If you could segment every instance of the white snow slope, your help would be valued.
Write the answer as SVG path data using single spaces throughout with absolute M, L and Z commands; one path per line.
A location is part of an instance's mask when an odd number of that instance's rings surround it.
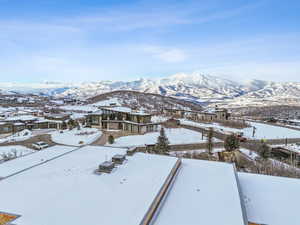
M 190 74 L 179 73 L 165 78 L 155 79 L 141 79 L 129 82 L 119 81 L 103 81 L 86 83 L 72 84 L 55 83 L 29 84 L 0 83 L 0 89 L 8 91 L 12 91 L 20 93 L 33 93 L 37 94 L 41 93 L 49 95 L 62 97 L 67 96 L 71 96 L 79 98 L 86 98 L 113 91 L 118 90 L 130 90 L 151 93 L 159 94 L 201 102 L 206 101 L 212 101 L 228 99 L 235 99 L 239 104 L 243 104 L 257 100 L 267 99 L 271 101 L 283 101 L 287 98 L 294 99 L 300 99 L 300 83 L 292 82 L 288 82 L 282 83 L 257 80 L 252 80 L 246 83 L 240 83 L 209 75 L 196 72 Z

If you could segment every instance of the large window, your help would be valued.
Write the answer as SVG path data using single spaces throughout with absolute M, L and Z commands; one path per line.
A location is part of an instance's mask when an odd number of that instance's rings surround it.
M 92 117 L 92 124 L 99 124 L 99 118 L 97 117 Z

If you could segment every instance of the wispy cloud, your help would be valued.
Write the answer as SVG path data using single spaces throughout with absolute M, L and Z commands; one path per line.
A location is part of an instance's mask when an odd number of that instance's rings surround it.
M 69 23 L 89 29 L 97 28 L 110 31 L 128 31 L 140 29 L 162 28 L 177 25 L 199 24 L 212 22 L 213 21 L 229 18 L 240 15 L 244 12 L 257 8 L 265 4 L 265 0 L 255 0 L 250 3 L 239 6 L 226 9 L 220 9 L 211 7 L 210 5 L 202 1 L 191 1 L 187 4 L 186 2 L 172 2 L 172 4 L 164 4 L 159 7 L 154 7 L 151 5 L 140 4 L 132 6 L 120 7 L 109 9 L 99 9 L 99 11 L 90 15 L 83 15 L 73 18 L 67 18 L 62 22 L 69 24 Z
M 250 36 L 243 36 L 243 31 L 235 34 L 231 42 L 222 37 L 222 24 L 241 19 L 245 13 L 253 12 L 271 1 L 265 0 L 243 1 L 238 5 L 228 5 L 222 1 L 215 1 L 224 7 L 219 7 L 211 1 L 173 1 L 171 5 L 162 1 L 155 5 L 151 2 L 100 8 L 82 12 L 77 16 L 60 14 L 60 16 L 40 19 L 31 18 L 24 19 L 17 16 L 14 20 L 0 20 L 0 79 L 45 79 L 68 80 L 72 79 L 83 80 L 118 79 L 131 79 L 140 76 L 146 75 L 150 76 L 154 74 L 158 76 L 180 71 L 200 70 L 220 73 L 229 76 L 242 77 L 246 75 L 251 78 L 263 73 L 265 77 L 272 77 L 272 74 L 279 74 L 280 68 L 287 71 L 287 77 L 293 78 L 299 69 L 297 64 L 300 60 L 299 49 L 300 34 L 295 32 L 279 34 L 275 32 L 260 31 Z M 209 26 L 219 23 L 220 32 Z M 215 36 L 202 37 L 213 31 Z
M 182 50 L 177 48 L 169 48 L 157 46 L 147 46 L 143 48 L 145 52 L 150 54 L 151 56 L 155 58 L 163 61 L 169 63 L 173 63 L 184 62 L 188 57 L 186 53 Z

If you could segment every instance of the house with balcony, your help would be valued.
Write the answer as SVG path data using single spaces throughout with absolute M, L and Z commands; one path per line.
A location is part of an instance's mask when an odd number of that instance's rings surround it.
M 107 130 L 119 130 L 126 131 L 130 133 L 145 133 L 155 131 L 157 131 L 159 123 L 151 123 L 151 115 L 142 111 L 132 110 L 131 108 L 123 107 L 100 107 L 99 111 L 94 112 L 87 115 L 87 124 L 92 127 Z
M 201 111 L 190 110 L 180 109 L 172 109 L 166 108 L 162 111 L 168 116 L 172 116 L 178 118 L 188 118 L 193 120 L 210 121 L 214 121 L 219 120 L 217 121 L 224 120 L 229 120 L 230 116 L 230 114 L 227 109 L 219 108 L 217 107 L 213 109 L 208 109 Z

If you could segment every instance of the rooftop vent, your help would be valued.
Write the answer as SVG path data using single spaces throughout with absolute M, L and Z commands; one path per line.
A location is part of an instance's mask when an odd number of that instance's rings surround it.
M 126 156 L 121 154 L 117 154 L 112 157 L 112 162 L 116 163 L 117 164 L 124 164 L 122 163 L 126 160 Z
M 111 161 L 107 161 L 103 162 L 103 163 L 99 165 L 98 172 L 111 173 L 115 166 L 115 163 Z

